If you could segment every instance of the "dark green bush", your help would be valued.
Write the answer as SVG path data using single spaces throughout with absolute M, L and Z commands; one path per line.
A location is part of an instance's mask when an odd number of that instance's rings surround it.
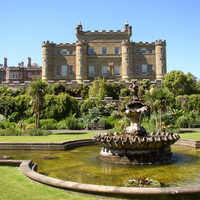
M 12 114 L 8 116 L 8 121 L 11 122 L 18 122 L 20 119 L 20 114 L 17 112 L 16 112 L 12 113 Z
M 66 117 L 66 121 L 67 129 L 73 130 L 77 130 L 80 129 L 79 122 L 77 118 L 72 117 L 68 117 L 67 119 Z
M 56 123 L 58 122 L 54 119 L 41 119 L 40 121 L 40 125 L 41 129 L 45 130 L 49 130 L 57 128 L 56 127 Z
M 179 117 L 176 121 L 176 125 L 180 128 L 187 128 L 188 126 L 189 118 L 186 116 L 183 116 Z

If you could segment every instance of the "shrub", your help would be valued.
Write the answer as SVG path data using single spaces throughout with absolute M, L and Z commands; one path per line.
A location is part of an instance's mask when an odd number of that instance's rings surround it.
M 51 132 L 47 130 L 35 129 L 31 129 L 33 130 L 27 130 L 25 131 L 27 135 L 32 136 L 46 136 L 51 134 Z
M 11 122 L 18 122 L 20 119 L 20 114 L 17 112 L 13 112 L 12 114 L 8 116 L 8 121 Z
M 176 122 L 176 125 L 180 128 L 187 128 L 188 126 L 189 118 L 186 116 L 182 116 L 178 118 Z
M 27 118 L 25 121 L 28 123 L 26 124 L 31 124 L 35 123 L 35 118 L 33 117 L 29 117 L 31 118 Z
M 48 130 L 55 129 L 55 124 L 58 122 L 54 119 L 41 119 L 40 121 L 40 125 L 41 129 Z
M 5 129 L 10 128 L 14 128 L 16 123 L 14 122 L 3 121 L 2 124 L 2 128 Z
M 114 130 L 115 129 L 118 131 L 125 131 L 126 127 L 129 126 L 130 126 L 130 118 L 125 117 L 121 119 L 115 124 Z
M 111 117 L 106 117 L 100 118 L 99 123 L 105 123 L 105 129 L 110 129 L 114 128 L 116 123 L 117 123 L 117 121 L 114 117 L 110 116 Z
M 79 122 L 77 118 L 72 117 L 68 117 L 67 119 L 66 117 L 66 121 L 65 119 L 66 123 L 67 129 L 73 130 L 77 130 L 81 128 L 79 124 Z

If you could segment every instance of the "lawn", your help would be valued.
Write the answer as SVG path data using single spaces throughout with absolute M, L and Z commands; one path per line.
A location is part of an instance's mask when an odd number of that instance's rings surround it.
M 181 131 L 181 133 L 179 134 L 182 139 L 187 139 L 200 140 L 200 131 L 194 130 L 189 130 L 187 131 Z

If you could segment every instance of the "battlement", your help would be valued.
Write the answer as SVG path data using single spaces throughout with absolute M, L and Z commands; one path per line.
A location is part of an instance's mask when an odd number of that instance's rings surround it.
M 137 43 L 134 42 L 135 45 L 155 45 L 155 42 L 150 42 L 152 43 L 146 42 L 141 41 Z
M 156 40 L 155 43 L 156 44 L 166 44 L 166 40 L 158 39 L 160 40 Z
M 47 41 L 43 41 L 42 44 L 42 46 L 75 46 L 75 43 L 62 43 L 58 44 L 51 42 Z

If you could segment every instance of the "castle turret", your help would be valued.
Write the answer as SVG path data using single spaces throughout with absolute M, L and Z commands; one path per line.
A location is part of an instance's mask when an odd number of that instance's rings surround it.
M 31 59 L 32 58 L 28 57 L 28 62 L 27 66 L 30 67 L 31 67 Z
M 131 54 L 132 56 L 131 51 L 131 44 L 129 40 L 123 40 L 121 44 L 122 60 L 122 71 L 121 69 L 122 73 L 122 79 L 129 82 L 130 80 L 131 82 L 132 75 L 131 77 L 131 73 L 132 69 L 131 68 L 133 64 L 132 63 L 132 59 L 133 61 Z
M 80 83 L 84 82 L 82 81 L 85 80 L 87 79 L 88 70 L 87 67 L 87 45 L 86 41 L 79 41 L 81 40 L 77 41 L 76 46 L 76 80 Z
M 42 79 L 45 80 L 51 80 L 55 75 L 54 76 L 55 72 L 55 66 L 53 66 L 53 47 L 54 43 L 50 43 L 48 40 L 47 42 L 43 42 L 42 45 Z
M 155 43 L 155 52 L 156 68 L 156 79 L 161 79 L 162 81 L 164 77 L 163 77 L 166 72 L 166 41 L 164 40 L 156 40 Z

